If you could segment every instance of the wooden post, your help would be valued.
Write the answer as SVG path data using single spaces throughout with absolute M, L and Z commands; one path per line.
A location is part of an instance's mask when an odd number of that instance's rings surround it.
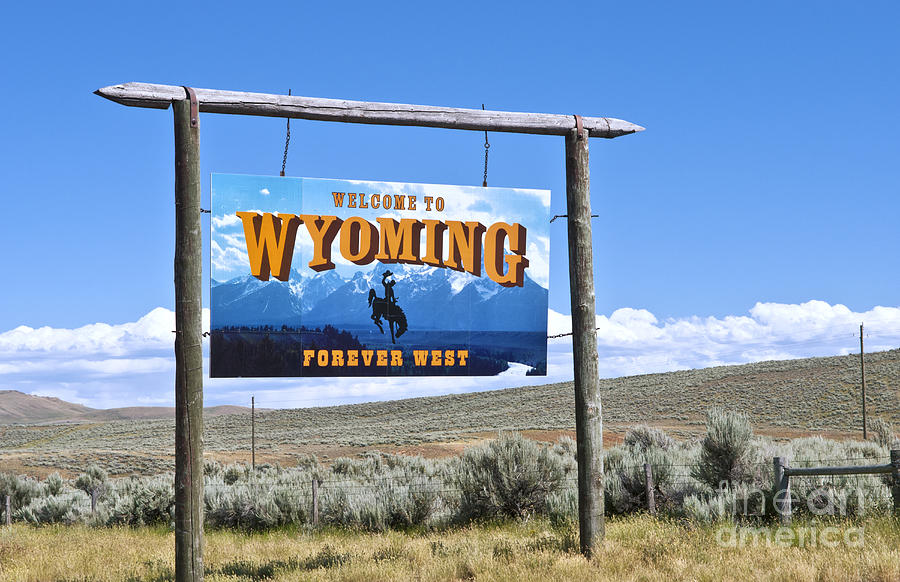
M 656 511 L 654 491 L 652 476 L 652 469 L 650 463 L 644 463 L 645 487 L 645 492 L 647 500 L 647 505 L 650 515 L 656 515 Z
M 175 579 L 179 582 L 203 580 L 203 507 L 202 426 L 203 422 L 202 349 L 202 274 L 201 199 L 199 149 L 199 123 L 188 99 L 173 101 L 175 144 L 175 256 L 174 265 L 176 322 L 175 345 L 176 370 L 175 387 L 176 427 L 175 551 Z
M 5 495 L 5 522 L 7 526 L 11 525 L 11 499 L 9 495 Z
M 317 478 L 313 478 L 312 483 L 312 522 L 314 527 L 318 527 L 319 523 L 319 500 L 318 487 L 319 483 Z
M 892 488 L 891 488 L 893 500 L 893 512 L 896 517 L 900 517 L 900 450 L 890 450 L 890 460 L 892 467 Z
M 789 486 L 789 476 L 786 474 L 784 460 L 782 457 L 774 457 L 773 461 L 774 467 L 774 488 L 773 497 L 775 510 L 779 515 L 782 523 L 787 524 L 791 523 L 791 500 Z
M 255 396 L 251 396 L 251 456 L 252 470 L 255 472 L 255 407 Z
M 91 492 L 91 512 L 92 514 L 96 513 L 97 493 L 97 489 L 92 487 Z
M 599 391 L 598 358 L 596 335 L 596 313 L 593 274 L 588 137 L 588 129 L 572 129 L 565 138 L 569 266 L 573 342 L 576 434 L 578 470 L 578 507 L 581 552 L 588 558 L 593 554 L 594 547 L 602 541 L 605 533 L 602 446 L 602 415 Z
M 863 338 L 864 332 L 864 327 L 862 322 L 860 325 L 860 356 L 861 374 L 862 396 L 862 408 L 863 430 L 863 439 L 867 441 L 867 425 L 866 402 L 866 384 L 864 358 L 864 342 Z

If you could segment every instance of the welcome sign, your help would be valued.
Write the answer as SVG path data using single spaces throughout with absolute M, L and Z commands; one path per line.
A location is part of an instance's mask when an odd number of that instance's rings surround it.
M 216 377 L 304 376 L 350 376 L 546 374 L 550 191 L 540 190 L 218 174 L 212 175 L 211 292 L 211 376 Z

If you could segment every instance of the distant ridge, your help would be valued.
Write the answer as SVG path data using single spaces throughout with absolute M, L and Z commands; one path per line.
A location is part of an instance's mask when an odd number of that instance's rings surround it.
M 0 390 L 0 424 L 65 422 L 72 421 L 89 421 L 102 422 L 120 420 L 161 419 L 174 418 L 175 411 L 174 407 L 145 406 L 104 409 L 96 409 L 65 401 L 55 397 L 29 395 L 15 390 Z M 249 413 L 250 409 L 246 407 L 229 405 L 204 408 L 204 416 L 209 417 L 233 414 Z

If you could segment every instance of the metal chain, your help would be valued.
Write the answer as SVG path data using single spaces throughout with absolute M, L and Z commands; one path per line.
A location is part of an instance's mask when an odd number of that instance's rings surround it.
M 488 158 L 490 145 L 488 139 L 488 133 L 485 129 L 485 141 L 484 146 L 485 150 L 484 163 L 483 187 L 487 187 L 488 167 Z M 484 104 L 482 104 L 483 111 L 485 108 Z
M 285 172 L 286 164 L 288 153 L 290 138 L 290 119 L 288 116 L 287 120 L 286 131 L 286 139 L 283 157 L 282 168 L 279 176 L 285 177 Z M 291 89 L 289 89 L 288 95 L 291 96 Z

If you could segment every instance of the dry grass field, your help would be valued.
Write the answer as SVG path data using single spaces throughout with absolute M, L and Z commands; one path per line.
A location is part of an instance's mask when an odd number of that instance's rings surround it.
M 299 456 L 313 454 L 324 460 L 375 449 L 392 453 L 438 457 L 458 454 L 465 446 L 495 435 L 499 429 L 522 431 L 528 438 L 553 442 L 562 434 L 574 435 L 574 400 L 571 382 L 495 391 L 319 408 L 258 411 L 257 416 L 257 460 L 293 466 Z M 602 380 L 605 445 L 618 443 L 627 428 L 639 423 L 652 424 L 679 438 L 702 433 L 704 414 L 709 407 L 720 406 L 748 413 L 757 434 L 781 438 L 815 435 L 840 439 L 860 435 L 858 356 L 848 356 L 777 361 Z M 70 478 L 93 461 L 113 475 L 154 474 L 174 468 L 174 419 L 149 419 L 0 425 L 0 469 L 43 477 L 55 470 Z M 900 349 L 867 355 L 869 417 L 900 423 Z M 208 457 L 225 462 L 250 460 L 249 415 L 226 414 L 205 418 L 205 446 Z
M 487 580 L 491 581 L 562 580 L 632 581 L 713 580 L 886 581 L 900 579 L 900 530 L 895 520 L 884 518 L 838 524 L 839 538 L 850 527 L 864 526 L 864 544 L 858 548 L 814 546 L 781 548 L 762 542 L 740 548 L 719 546 L 715 526 L 687 526 L 642 516 L 608 520 L 607 539 L 593 562 L 585 559 L 577 553 L 577 533 L 572 529 L 554 529 L 541 520 L 459 528 L 446 531 L 366 533 L 342 530 L 315 532 L 285 529 L 256 535 L 222 530 L 208 532 L 205 558 L 207 581 L 311 580 Z M 36 527 L 19 525 L 0 529 L 0 579 L 11 582 L 141 581 L 158 582 L 174 580 L 174 535 L 166 529 L 140 528 L 95 529 L 60 526 Z

